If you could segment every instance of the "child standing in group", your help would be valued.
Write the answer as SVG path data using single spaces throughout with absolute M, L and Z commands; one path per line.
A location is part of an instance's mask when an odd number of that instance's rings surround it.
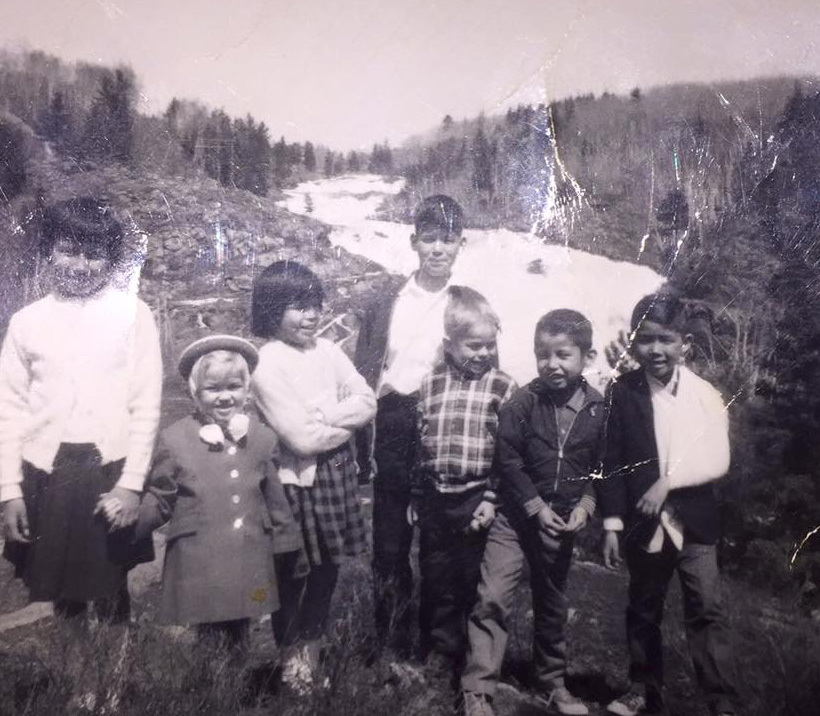
M 374 417 L 376 402 L 373 392 L 341 349 L 333 343 L 316 336 L 324 295 L 318 276 L 295 261 L 279 261 L 266 268 L 254 283 L 252 307 L 252 333 L 269 341 L 260 349 L 260 363 L 253 377 L 254 392 L 260 413 L 280 438 L 280 476 L 295 517 L 301 528 L 311 570 L 306 579 L 286 574 L 280 575 L 281 608 L 273 623 L 278 643 L 286 647 L 303 642 L 286 664 L 284 678 L 297 686 L 310 684 L 319 658 L 319 638 L 323 635 L 342 558 L 366 552 L 365 526 L 357 495 L 357 470 L 351 446 L 352 435 Z
M 411 525 L 417 517 L 420 530 L 420 630 L 422 656 L 437 656 L 453 676 L 462 661 L 466 645 L 466 620 L 474 603 L 487 530 L 494 519 L 496 496 L 492 467 L 500 407 L 511 395 L 515 387 L 514 380 L 497 368 L 497 348 L 498 318 L 483 296 L 468 287 L 451 286 L 448 290 L 449 299 L 444 314 L 443 362 L 422 380 L 418 400 L 419 459 L 413 474 L 413 500 L 410 513 Z
M 626 626 L 630 658 L 630 690 L 608 705 L 608 712 L 622 716 L 663 712 L 662 684 L 663 680 L 661 628 L 664 600 L 672 574 L 677 571 L 681 582 L 689 647 L 697 676 L 713 714 L 725 716 L 735 713 L 732 703 L 735 692 L 729 629 L 723 604 L 715 545 L 721 529 L 713 483 L 728 472 L 730 457 L 727 410 L 718 392 L 681 363 L 691 344 L 685 300 L 673 291 L 645 297 L 634 308 L 631 321 L 633 340 L 631 352 L 641 368 L 624 374 L 611 384 L 603 479 L 599 493 L 605 528 L 604 561 L 609 568 L 620 562 L 619 535 L 624 534 L 623 543 L 630 579 Z
M 138 522 L 137 539 L 170 520 L 163 569 L 160 617 L 164 622 L 199 625 L 200 636 L 224 642 L 241 652 L 247 645 L 249 619 L 273 612 L 279 607 L 273 555 L 299 550 L 302 541 L 276 471 L 276 434 L 245 412 L 250 386 L 250 376 L 258 361 L 258 353 L 251 343 L 230 335 L 213 335 L 193 342 L 180 356 L 179 369 L 189 388 L 197 410 L 163 430 L 160 436 Z
M 354 362 L 378 397 L 378 410 L 372 431 L 361 431 L 357 437 L 358 459 L 364 476 L 369 476 L 371 469 L 371 451 L 375 466 L 373 524 L 373 564 L 375 620 L 378 635 L 386 643 L 405 655 L 409 654 L 412 622 L 409 605 L 413 589 L 410 559 L 413 530 L 405 518 L 410 500 L 410 474 L 416 458 L 416 419 L 418 392 L 422 378 L 431 371 L 439 360 L 443 336 L 443 317 L 453 265 L 462 246 L 463 213 L 458 203 L 448 196 L 434 195 L 423 200 L 416 211 L 410 244 L 418 259 L 418 269 L 408 280 L 394 279 L 362 312 Z
M 529 566 L 534 617 L 533 654 L 536 681 L 554 711 L 563 714 L 587 715 L 589 709 L 565 687 L 567 605 L 565 593 L 575 534 L 584 527 L 596 508 L 591 476 L 599 467 L 600 441 L 604 417 L 602 398 L 583 378 L 583 372 L 595 358 L 591 324 L 580 312 L 562 308 L 544 315 L 536 325 L 534 343 L 538 378 L 519 390 L 501 409 L 495 465 L 502 504 L 489 533 L 481 567 L 478 599 L 468 623 L 469 651 L 461 682 L 466 716 L 492 716 L 492 701 L 499 679 L 508 636 L 507 622 L 526 559 Z
M 134 524 L 159 420 L 162 379 L 162 364 L 156 326 L 149 307 L 133 294 L 112 286 L 123 252 L 124 232 L 109 206 L 94 198 L 75 198 L 55 204 L 44 211 L 40 252 L 47 262 L 51 293 L 13 315 L 0 355 L 0 499 L 3 503 L 7 553 L 26 583 L 32 601 L 52 600 L 58 617 L 81 617 L 93 601 L 98 617 L 115 623 L 128 620 L 127 570 L 131 562 L 131 531 L 122 529 Z M 102 516 L 102 504 L 113 496 L 121 507 L 108 525 Z

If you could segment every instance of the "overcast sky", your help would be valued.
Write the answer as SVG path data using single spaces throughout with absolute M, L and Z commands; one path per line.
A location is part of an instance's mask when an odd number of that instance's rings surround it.
M 607 90 L 615 92 L 679 81 L 710 81 L 782 74 L 820 74 L 820 0 L 26 0 L 0 0 L 0 45 L 10 48 L 41 49 L 65 59 L 131 64 L 140 79 L 144 111 L 161 112 L 173 96 L 196 99 L 235 115 L 249 113 L 268 124 L 274 139 L 283 133 L 290 141 L 312 140 L 340 149 L 363 148 L 385 139 L 395 144 L 438 123 L 446 113 L 458 118 L 501 111 L 509 105 Z

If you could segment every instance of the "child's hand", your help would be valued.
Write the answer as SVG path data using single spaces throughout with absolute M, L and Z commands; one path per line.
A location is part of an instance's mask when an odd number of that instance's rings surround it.
M 659 514 L 666 500 L 669 491 L 668 480 L 664 478 L 660 478 L 647 490 L 637 503 L 636 508 L 642 514 L 648 517 L 654 517 Z
M 109 525 L 113 525 L 117 517 L 121 512 L 123 507 L 121 501 L 117 498 L 109 496 L 101 496 L 97 503 L 94 512 L 95 515 L 102 514 L 105 518 Z
M 619 539 L 619 535 L 617 531 L 607 530 L 604 537 L 603 552 L 603 558 L 604 564 L 607 569 L 617 569 L 621 562 Z
M 540 527 L 552 537 L 557 537 L 559 533 L 565 531 L 567 526 L 563 519 L 554 512 L 548 505 L 544 505 L 537 517 Z
M 406 512 L 406 518 L 407 522 L 411 527 L 415 527 L 417 525 L 419 517 L 418 510 L 418 504 L 412 500 L 408 505 Z
M 30 531 L 28 522 L 26 506 L 22 497 L 6 501 L 3 514 L 5 538 L 11 542 L 19 542 L 26 543 L 31 542 Z
M 307 577 L 311 570 L 306 548 L 300 548 L 297 553 L 293 566 L 292 577 L 295 579 L 303 579 Z
M 623 329 L 619 331 L 618 337 L 607 345 L 604 350 L 606 359 L 609 366 L 614 370 L 621 374 L 628 372 L 638 367 L 638 363 L 632 356 L 629 351 L 630 346 L 628 334 Z
M 491 502 L 484 500 L 478 506 L 474 512 L 469 526 L 469 530 L 475 532 L 489 528 L 495 518 L 495 506 Z
M 569 518 L 566 523 L 565 532 L 576 533 L 583 529 L 586 525 L 589 517 L 587 510 L 580 506 L 576 506 L 571 513 Z
M 101 512 L 105 513 L 105 505 L 109 500 L 114 499 L 119 502 L 120 507 L 113 519 L 108 519 L 110 526 L 112 530 L 120 529 L 128 527 L 136 522 L 138 516 L 140 501 L 140 496 L 137 492 L 116 486 L 108 493 L 104 493 L 100 498 L 95 509 L 95 513 Z

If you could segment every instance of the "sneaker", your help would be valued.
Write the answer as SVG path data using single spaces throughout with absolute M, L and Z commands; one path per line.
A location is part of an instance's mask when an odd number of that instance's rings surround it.
M 641 713 L 645 713 L 647 705 L 644 693 L 634 687 L 626 693 L 609 703 L 606 709 L 607 713 L 619 716 L 635 716 Z
M 554 712 L 566 716 L 588 716 L 589 710 L 582 700 L 574 695 L 564 686 L 556 686 L 549 694 L 547 701 L 548 706 Z
M 494 712 L 491 705 L 489 697 L 484 694 L 466 691 L 463 691 L 464 716 L 494 716 Z
M 282 681 L 298 695 L 303 696 L 310 692 L 314 684 L 313 672 L 307 651 L 304 647 L 296 650 L 285 662 L 283 666 Z

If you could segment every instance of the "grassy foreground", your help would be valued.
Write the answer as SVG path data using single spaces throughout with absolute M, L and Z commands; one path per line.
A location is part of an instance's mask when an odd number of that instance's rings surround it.
M 319 681 L 327 685 L 301 697 L 278 686 L 279 656 L 266 620 L 253 626 L 251 658 L 244 664 L 235 664 L 225 652 L 201 645 L 187 629 L 161 627 L 155 622 L 156 582 L 136 590 L 133 625 L 127 629 L 93 626 L 82 636 L 50 619 L 0 633 L 0 715 L 106 714 L 171 716 L 193 714 L 282 714 L 435 716 L 453 713 L 454 694 L 442 678 L 417 664 L 401 664 L 375 649 L 372 631 L 369 565 L 362 560 L 348 563 L 343 569 Z M 816 716 L 820 697 L 820 627 L 784 604 L 768 599 L 741 585 L 730 583 L 728 589 L 744 715 L 755 716 Z M 625 686 L 626 654 L 623 633 L 626 577 L 589 562 L 575 564 L 570 583 L 570 686 L 589 703 L 593 714 L 603 714 L 606 702 Z M 494 704 L 498 716 L 532 716 L 546 712 L 529 687 L 528 668 L 532 618 L 527 590 L 522 588 L 513 621 L 513 632 L 502 686 Z M 665 631 L 668 703 L 673 716 L 706 716 L 707 712 L 697 695 L 686 647 L 677 585 L 670 594 Z M 1 611 L 8 613 L 25 603 L 5 564 L 0 571 Z

